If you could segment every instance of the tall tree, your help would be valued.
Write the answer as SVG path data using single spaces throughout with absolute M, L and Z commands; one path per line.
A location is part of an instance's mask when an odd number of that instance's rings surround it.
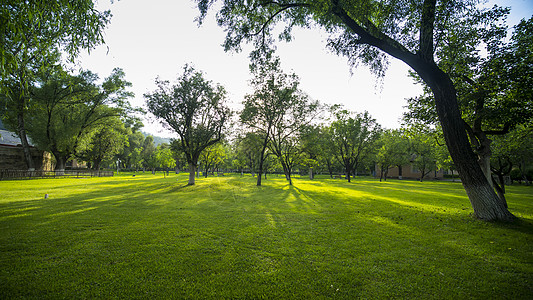
M 424 131 L 420 130 L 418 131 L 411 131 L 409 134 L 409 151 L 413 154 L 414 158 L 412 162 L 413 166 L 417 169 L 420 174 L 419 181 L 423 182 L 423 178 L 431 172 L 436 170 L 437 166 L 437 150 L 438 146 L 436 142 L 435 134 L 429 130 Z
M 201 154 L 199 160 L 205 171 L 204 176 L 207 178 L 210 170 L 213 170 L 222 163 L 223 163 L 227 156 L 226 149 L 223 144 L 217 143 L 206 148 Z
M 441 48 L 439 66 L 450 74 L 458 92 L 459 103 L 465 125 L 473 148 L 478 158 L 478 162 L 489 183 L 493 183 L 491 171 L 492 140 L 504 135 L 517 126 L 531 122 L 533 115 L 531 108 L 533 104 L 533 71 L 531 67 L 533 63 L 533 53 L 530 49 L 533 42 L 533 19 L 523 20 L 517 25 L 509 42 L 505 42 L 507 28 L 498 21 L 509 12 L 504 9 L 488 11 L 486 19 L 490 21 L 487 28 L 473 26 L 470 30 L 446 36 L 445 45 Z M 437 113 L 433 107 L 434 98 L 427 87 L 424 95 L 408 100 L 409 111 L 404 119 L 431 124 L 435 123 Z M 496 181 L 494 186 L 502 202 L 506 207 L 506 202 L 502 188 Z M 483 55 L 476 49 L 482 47 L 487 51 Z M 492 160 L 493 164 L 499 160 Z
M 147 135 L 143 141 L 141 153 L 143 170 L 147 168 L 153 170 L 157 165 L 154 154 L 156 150 L 156 147 L 154 143 L 154 139 L 152 135 Z
M 409 163 L 410 154 L 409 149 L 409 140 L 401 130 L 386 130 L 381 135 L 378 144 L 381 146 L 378 151 L 377 156 L 377 162 L 380 168 L 380 182 L 383 178 L 386 180 L 389 168 L 398 167 L 400 179 L 402 175 L 401 170 L 403 165 Z
M 273 124 L 271 130 L 270 139 L 268 143 L 268 148 L 278 159 L 283 169 L 284 174 L 290 185 L 292 185 L 292 179 L 291 175 L 294 168 L 301 160 L 302 151 L 300 141 L 300 134 L 305 126 L 310 124 L 318 115 L 321 109 L 318 101 L 312 100 L 302 91 L 298 88 L 299 80 L 297 76 L 293 74 L 291 76 L 289 87 L 286 89 L 286 83 L 282 81 L 275 82 L 274 85 L 278 84 L 278 88 L 274 88 L 275 97 L 276 112 Z
M 264 139 L 259 133 L 255 132 L 244 132 L 237 136 L 234 147 L 235 158 L 234 162 L 235 166 L 243 172 L 243 168 L 248 168 L 253 176 L 255 176 L 256 169 L 259 164 L 258 161 L 260 158 L 258 154 L 261 153 L 263 145 Z M 263 153 L 264 157 L 268 154 Z
M 314 180 L 314 169 L 319 166 L 319 162 L 321 155 L 324 150 L 323 144 L 321 144 L 321 125 L 310 124 L 302 127 L 300 133 L 300 140 L 302 152 L 304 155 L 302 164 L 309 168 L 309 178 Z
M 154 92 L 145 94 L 148 110 L 160 120 L 163 126 L 172 130 L 178 135 L 177 149 L 185 154 L 189 168 L 189 185 L 195 185 L 195 175 L 200 155 L 204 149 L 220 141 L 223 136 L 224 130 L 230 117 L 231 112 L 225 103 L 226 95 L 225 89 L 221 86 L 205 79 L 203 74 L 190 66 L 185 65 L 183 73 L 178 79 L 177 83 L 172 86 L 166 81 L 155 79 L 158 89 Z
M 336 112 L 336 120 L 331 123 L 332 141 L 332 145 L 336 158 L 343 166 L 345 170 L 348 182 L 351 182 L 351 176 L 365 156 L 369 155 L 381 132 L 381 126 L 366 112 L 357 114 L 353 114 L 346 110 L 340 110 Z
M 430 88 L 435 99 L 435 105 L 449 151 L 460 174 L 463 185 L 473 207 L 475 216 L 484 220 L 511 220 L 515 218 L 501 202 L 489 183 L 478 163 L 470 144 L 458 105 L 456 89 L 449 75 L 437 65 L 435 54 L 441 45 L 441 41 L 445 34 L 453 29 L 470 28 L 473 24 L 464 20 L 483 22 L 485 18 L 476 7 L 478 0 L 453 1 L 435 0 L 411 1 L 393 1 L 359 0 L 352 1 L 336 0 L 313 1 L 309 0 L 295 1 L 290 0 L 270 1 L 254 0 L 256 1 L 224 1 L 217 16 L 219 24 L 225 28 L 227 33 L 224 45 L 226 50 L 239 50 L 242 43 L 253 40 L 257 49 L 265 48 L 273 43 L 272 35 L 280 22 L 286 26 L 278 37 L 287 41 L 291 40 L 291 29 L 297 26 L 308 28 L 321 27 L 330 33 L 329 46 L 340 55 L 346 55 L 351 63 L 363 62 L 367 64 L 380 75 L 383 75 L 386 64 L 385 59 L 387 55 L 399 59 L 411 67 Z M 197 0 L 200 13 L 200 24 L 215 1 L 210 0 Z
M 176 160 L 173 153 L 172 152 L 170 145 L 164 143 L 159 145 L 158 145 L 156 150 L 154 153 L 155 160 L 157 164 L 157 167 L 163 168 L 164 170 L 164 178 L 169 172 L 169 168 L 174 168 L 176 165 Z
M 110 76 L 106 78 L 102 84 L 97 84 L 98 76 L 90 71 L 84 71 L 79 76 L 74 76 L 61 72 L 50 74 L 42 77 L 40 86 L 32 89 L 34 103 L 30 108 L 31 114 L 27 117 L 29 135 L 39 148 L 50 152 L 54 155 L 56 162 L 55 170 L 64 171 L 67 160 L 76 155 L 82 142 L 90 137 L 93 132 L 105 124 L 108 119 L 126 115 L 133 110 L 126 99 L 134 95 L 126 90 L 132 84 L 124 80 L 125 74 L 121 69 L 115 68 Z
M 257 185 L 260 186 L 263 172 L 263 165 L 266 158 L 265 154 L 270 141 L 271 141 L 275 130 L 280 124 L 298 95 L 298 90 L 299 80 L 295 74 L 288 75 L 282 71 L 278 57 L 271 58 L 271 53 L 267 53 L 263 58 L 251 67 L 254 77 L 251 82 L 252 86 L 254 90 L 252 94 L 246 95 L 243 103 L 244 107 L 240 115 L 241 123 L 251 130 L 261 136 L 261 147 L 259 152 Z
M 128 142 L 127 131 L 122 120 L 118 117 L 114 117 L 102 122 L 80 146 L 80 149 L 75 156 L 82 161 L 88 162 L 93 170 L 100 170 L 102 163 L 106 161 L 109 161 L 122 151 Z
M 112 16 L 109 11 L 101 12 L 97 11 L 92 0 L 71 1 L 67 0 L 50 0 L 48 1 L 3 1 L 0 5 L 0 62 L 0 89 L 3 100 L 3 107 L 7 108 L 1 117 L 7 120 L 6 124 L 16 131 L 21 141 L 29 170 L 34 168 L 27 137 L 25 121 L 30 99 L 30 89 L 35 83 L 35 73 L 39 70 L 50 66 L 58 61 L 60 52 L 68 54 L 70 59 L 74 59 L 81 49 L 90 49 L 103 42 L 102 32 Z

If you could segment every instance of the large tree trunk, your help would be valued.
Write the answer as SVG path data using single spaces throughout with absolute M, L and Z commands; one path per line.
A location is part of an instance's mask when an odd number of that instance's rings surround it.
M 480 147 L 478 156 L 479 158 L 478 162 L 487 180 L 491 186 L 493 185 L 491 168 L 490 167 L 490 159 L 492 154 L 490 149 L 490 145 L 492 141 L 483 134 L 480 138 L 481 147 Z
M 20 111 L 17 117 L 18 121 L 17 125 L 17 132 L 20 139 L 23 150 L 25 160 L 29 171 L 33 171 L 35 170 L 35 166 L 32 158 L 30 146 L 28 142 L 25 128 L 24 119 L 24 115 L 22 111 Z
M 448 149 L 453 160 L 474 211 L 474 215 L 480 219 L 490 221 L 509 221 L 515 218 L 501 202 L 478 164 L 477 158 L 471 148 L 458 105 L 455 87 L 447 74 L 440 70 L 434 61 L 434 38 L 433 38 L 436 7 L 436 0 L 424 1 L 421 12 L 420 27 L 420 44 L 417 53 L 413 53 L 396 41 L 387 36 L 371 33 L 361 26 L 339 5 L 339 1 L 333 1 L 333 13 L 338 16 L 351 29 L 359 35 L 359 41 L 376 47 L 408 64 L 423 80 L 431 89 L 434 95 L 436 108 Z
M 196 166 L 194 164 L 190 163 L 189 164 L 189 176 L 188 185 L 193 185 L 195 184 L 195 180 Z
M 56 175 L 64 175 L 66 164 L 66 162 L 68 158 L 58 153 L 54 153 L 54 155 L 56 159 L 56 164 L 54 169 L 56 173 Z
M 471 203 L 476 217 L 483 220 L 492 221 L 509 221 L 515 218 L 508 210 L 496 194 L 493 188 L 479 165 L 478 160 L 471 147 L 467 136 L 465 127 L 457 104 L 456 91 L 448 75 L 443 72 L 434 64 L 426 63 L 423 67 L 419 66 L 415 69 L 418 73 L 430 87 L 434 95 L 436 107 L 439 118 L 448 149 L 460 176 L 462 183 Z
M 346 175 L 346 179 L 349 181 L 347 182 L 351 182 L 351 170 L 348 166 L 346 169 L 345 167 Z
M 285 176 L 287 181 L 289 181 L 289 185 L 293 185 L 292 184 L 291 172 L 287 164 L 282 160 L 281 162 L 284 173 Z

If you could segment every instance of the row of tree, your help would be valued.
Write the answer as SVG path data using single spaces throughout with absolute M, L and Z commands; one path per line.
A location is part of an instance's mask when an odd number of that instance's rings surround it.
M 513 129 L 529 132 L 532 116 L 532 20 L 524 20 L 517 26 L 510 40 L 506 39 L 505 19 L 509 9 L 497 7 L 479 8 L 477 0 L 375 1 L 371 0 L 275 1 L 223 1 L 220 6 L 211 0 L 197 0 L 201 22 L 211 7 L 219 7 L 217 22 L 226 29 L 225 49 L 239 51 L 244 42 L 252 42 L 256 49 L 251 53 L 254 93 L 246 98 L 240 118 L 247 132 L 260 133 L 259 173 L 270 154 L 276 156 L 289 180 L 295 164 L 289 154 L 298 142 L 294 135 L 305 125 L 311 124 L 319 105 L 299 90 L 296 76 L 276 72 L 279 62 L 272 58 L 273 36 L 283 25 L 279 38 L 290 42 L 292 28 L 323 29 L 330 34 L 327 45 L 335 52 L 346 57 L 355 66 L 359 62 L 367 63 L 379 76 L 385 73 L 387 56 L 401 60 L 412 68 L 414 76 L 428 87 L 425 94 L 410 101 L 411 115 L 422 123 L 438 120 L 444 140 L 477 217 L 484 220 L 511 220 L 515 218 L 509 211 L 490 175 L 491 140 L 499 139 L 495 134 L 510 137 Z M 53 153 L 60 165 L 85 145 L 86 153 L 91 153 L 90 140 L 106 140 L 102 131 L 121 118 L 124 124 L 128 109 L 126 83 L 117 69 L 104 83 L 98 84 L 95 75 L 87 71 L 75 76 L 54 68 L 60 64 L 60 53 L 68 53 L 67 58 L 74 59 L 81 49 L 89 49 L 103 42 L 102 32 L 110 18 L 110 13 L 95 11 L 93 1 L 50 0 L 46 1 L 16 1 L 0 6 L 0 17 L 3 29 L 0 35 L 0 65 L 3 118 L 20 137 L 29 169 L 33 168 L 26 132 L 34 132 L 36 143 Z M 203 150 L 221 141 L 231 113 L 225 104 L 226 93 L 223 88 L 204 79 L 202 74 L 187 66 L 183 76 L 174 87 L 164 81 L 158 81 L 159 90 L 146 94 L 148 109 L 179 135 L 173 147 L 185 156 L 190 168 L 195 170 Z M 344 144 L 342 161 L 348 171 L 355 166 L 354 150 Z M 345 126 L 340 117 L 332 121 L 333 131 L 341 132 Z M 73 124 L 67 131 L 70 138 L 56 138 L 64 134 L 54 126 Z M 273 101 L 268 110 L 260 111 L 255 107 Z M 288 104 L 276 103 L 278 98 L 285 98 Z M 37 112 L 45 118 L 34 117 Z M 344 136 L 337 139 L 342 144 Z
M 484 121 L 478 122 L 481 128 L 467 124 L 463 118 L 465 114 L 460 105 L 462 87 L 481 93 L 470 93 L 477 97 L 491 90 L 479 80 L 483 74 L 495 85 L 502 85 L 500 91 L 527 103 L 521 106 L 531 108 L 531 31 L 531 21 L 524 20 L 516 28 L 515 45 L 507 43 L 502 37 L 506 33 L 505 18 L 509 10 L 495 6 L 491 8 L 481 8 L 479 0 L 427 0 L 417 1 L 329 0 L 227 1 L 198 0 L 200 15 L 198 19 L 200 24 L 212 7 L 218 7 L 217 22 L 226 30 L 225 49 L 239 51 L 244 43 L 251 42 L 255 47 L 252 58 L 260 56 L 276 45 L 274 35 L 285 41 L 291 41 L 293 28 L 300 27 L 310 30 L 322 30 L 329 35 L 327 46 L 336 53 L 347 57 L 348 61 L 354 66 L 361 62 L 367 65 L 380 76 L 384 76 L 388 56 L 398 59 L 408 65 L 420 80 L 426 85 L 431 97 L 431 107 L 436 113 L 443 136 L 451 156 L 461 177 L 461 181 L 473 207 L 475 216 L 484 220 L 514 220 L 513 216 L 495 192 L 485 164 L 479 162 L 481 148 L 476 149 L 476 142 L 483 143 Z M 476 60 L 487 63 L 487 69 L 475 64 Z M 505 72 L 509 64 L 518 66 L 510 72 Z M 483 101 L 478 101 L 474 107 L 477 112 Z M 456 78 L 464 78 L 465 85 L 460 85 Z M 490 63 L 492 57 L 502 57 Z M 490 54 L 486 56 L 476 54 L 486 52 Z M 513 83 L 501 81 L 509 78 Z M 492 99 L 484 102 L 489 106 Z M 518 71 L 518 76 L 513 76 L 514 71 Z M 507 85 L 509 93 L 504 92 Z M 489 71 L 501 71 L 494 74 Z
M 310 99 L 299 87 L 299 78 L 294 74 L 286 74 L 280 67 L 279 58 L 270 55 L 250 68 L 254 76 L 251 81 L 253 92 L 245 96 L 242 110 L 237 113 L 240 130 L 235 133 L 236 138 L 220 146 L 227 128 L 230 121 L 231 112 L 224 104 L 224 89 L 204 79 L 203 74 L 189 66 L 185 66 L 184 73 L 173 86 L 167 81 L 158 80 L 159 87 L 157 91 L 145 95 L 150 111 L 160 118 L 164 126 L 177 132 L 179 138 L 173 142 L 173 149 L 184 154 L 190 170 L 189 184 L 194 184 L 196 171 L 199 165 L 203 165 L 206 175 L 211 167 L 221 166 L 224 157 L 228 158 L 224 166 L 233 170 L 246 168 L 257 175 L 257 185 L 261 185 L 263 175 L 269 170 L 281 170 L 291 185 L 291 176 L 295 169 L 309 169 L 311 178 L 313 170 L 326 168 L 331 177 L 340 170 L 348 179 L 359 170 L 372 170 L 377 163 L 381 171 L 380 178 L 386 178 L 389 168 L 411 164 L 420 171 L 420 181 L 430 172 L 440 168 L 454 171 L 456 168 L 444 143 L 441 130 L 419 121 L 405 130 L 383 130 L 367 112 L 356 114 L 336 105 L 328 107 Z M 518 167 L 524 177 L 526 169 L 531 165 L 529 141 L 531 141 L 531 127 L 520 124 L 507 137 L 505 146 L 496 139 L 492 146 L 498 155 L 492 157 L 492 172 L 499 176 L 499 180 L 492 180 L 492 174 L 489 175 L 502 201 L 505 202 L 503 176 L 509 173 L 514 165 Z M 413 121 L 412 110 L 405 117 L 406 122 Z M 511 138 L 517 134 L 523 135 L 520 141 Z

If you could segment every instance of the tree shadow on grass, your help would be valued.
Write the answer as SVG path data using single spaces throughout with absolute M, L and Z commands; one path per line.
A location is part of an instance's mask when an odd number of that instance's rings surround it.
M 0 205 L 0 216 L 28 213 L 28 215 L 0 221 L 3 230 L 2 241 L 2 253 L 11 259 L 5 263 L 18 270 L 28 264 L 21 277 L 11 273 L 12 285 L 21 284 L 24 290 L 39 292 L 32 282 L 48 284 L 52 290 L 64 287 L 82 298 L 95 291 L 110 295 L 102 286 L 123 287 L 129 285 L 132 297 L 149 291 L 162 297 L 160 286 L 183 290 L 185 295 L 207 296 L 218 289 L 230 290 L 250 298 L 261 298 L 257 291 L 269 291 L 267 286 L 274 286 L 278 293 L 301 298 L 330 294 L 323 290 L 333 285 L 340 288 L 337 297 L 349 299 L 356 295 L 364 297 L 430 298 L 436 295 L 456 295 L 461 298 L 505 295 L 523 297 L 529 290 L 523 259 L 531 243 L 524 231 L 531 229 L 531 224 L 519 225 L 519 231 L 508 233 L 506 225 L 482 223 L 471 219 L 467 212 L 449 213 L 444 200 L 442 206 L 427 206 L 351 184 L 336 185 L 330 188 L 326 185 L 307 182 L 290 186 L 281 179 L 259 187 L 240 184 L 238 180 L 208 180 L 191 187 L 162 181 L 146 181 L 141 185 L 108 185 L 100 190 L 97 186 L 63 197 L 15 202 Z M 515 238 L 526 240 L 516 259 L 505 243 Z M 59 279 L 65 286 L 46 281 L 57 271 L 66 271 L 60 266 L 66 266 L 69 275 Z M 231 192 L 237 193 L 235 198 L 225 195 Z M 495 269 L 488 276 L 485 268 Z M 490 282 L 490 286 L 482 286 L 479 282 Z M 293 287 L 304 286 L 304 291 Z

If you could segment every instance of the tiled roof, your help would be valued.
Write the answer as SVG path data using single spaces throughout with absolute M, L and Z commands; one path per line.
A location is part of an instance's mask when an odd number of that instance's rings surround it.
M 19 144 L 21 144 L 19 137 L 16 134 L 6 130 L 0 130 L 0 144 L 2 145 L 6 145 L 15 146 Z

